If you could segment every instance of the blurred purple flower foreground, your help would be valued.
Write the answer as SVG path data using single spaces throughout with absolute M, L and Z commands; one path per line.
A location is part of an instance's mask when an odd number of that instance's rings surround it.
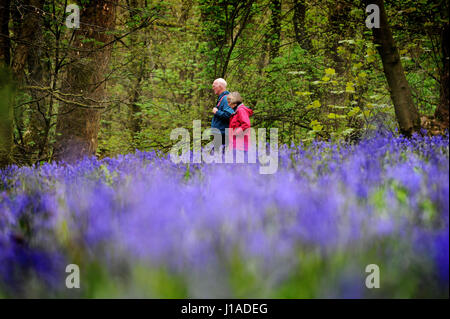
M 278 298 L 341 297 L 346 298 L 449 297 L 449 137 L 415 137 L 410 140 L 390 135 L 379 135 L 365 140 L 356 145 L 315 142 L 309 146 L 281 147 L 278 173 L 271 175 L 260 175 L 256 164 L 173 164 L 168 157 L 152 152 L 143 152 L 99 160 L 92 158 L 79 161 L 76 165 L 49 163 L 34 167 L 10 167 L 0 172 L 0 297 L 221 297 Z M 81 289 L 66 289 L 65 266 L 73 263 L 80 266 Z M 365 284 L 367 264 L 377 264 L 380 269 L 380 289 L 368 289 Z

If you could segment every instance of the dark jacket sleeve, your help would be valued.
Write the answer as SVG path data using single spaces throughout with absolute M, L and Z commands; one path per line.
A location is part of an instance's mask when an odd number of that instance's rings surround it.
M 228 104 L 226 97 L 225 96 L 222 100 L 220 105 L 219 106 L 218 111 L 214 114 L 217 116 L 222 119 L 229 119 L 230 117 L 234 112 L 233 110 Z

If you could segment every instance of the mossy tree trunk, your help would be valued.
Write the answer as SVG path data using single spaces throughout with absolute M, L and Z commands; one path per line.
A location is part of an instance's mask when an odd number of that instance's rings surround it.
M 12 163 L 12 159 L 11 152 L 13 144 L 13 106 L 11 98 L 12 96 L 12 89 L 9 69 L 10 59 L 9 23 L 10 17 L 10 0 L 0 2 L 0 169 Z
M 85 156 L 95 155 L 98 143 L 97 137 L 99 129 L 101 111 L 104 107 L 106 77 L 111 55 L 113 37 L 110 31 L 114 30 L 117 1 L 98 0 L 92 1 L 80 8 L 80 28 L 75 31 L 74 49 L 70 63 L 67 68 L 67 74 L 63 83 L 67 100 L 62 103 L 59 109 L 56 127 L 56 140 L 53 159 L 72 162 Z
M 394 107 L 397 120 L 399 126 L 400 132 L 406 136 L 411 136 L 411 134 L 420 130 L 420 119 L 418 110 L 413 101 L 410 87 L 405 75 L 404 69 L 401 63 L 399 52 L 394 40 L 387 18 L 383 0 L 365 0 L 365 5 L 374 4 L 378 5 L 380 14 L 380 28 L 373 28 L 372 30 L 375 44 L 381 57 L 384 71 L 388 84 L 391 97 Z
M 442 65 L 442 68 L 440 74 L 440 99 L 439 103 L 435 112 L 435 118 L 442 124 L 443 128 L 449 129 L 449 103 L 450 105 L 449 88 L 450 85 L 449 80 L 450 65 L 449 56 L 450 51 L 449 44 L 450 46 L 449 35 L 449 25 L 447 22 L 442 30 L 441 39 Z

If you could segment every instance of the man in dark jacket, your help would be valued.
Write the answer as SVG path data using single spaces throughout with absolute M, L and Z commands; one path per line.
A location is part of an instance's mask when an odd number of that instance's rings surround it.
M 226 97 L 229 93 L 226 89 L 227 84 L 225 80 L 221 78 L 217 78 L 213 83 L 212 88 L 214 92 L 218 97 L 216 104 L 212 111 L 214 115 L 212 119 L 211 126 L 212 128 L 216 128 L 221 132 L 222 145 L 225 145 L 226 142 L 225 129 L 229 127 L 229 123 L 230 117 L 234 112 L 232 108 L 228 104 Z

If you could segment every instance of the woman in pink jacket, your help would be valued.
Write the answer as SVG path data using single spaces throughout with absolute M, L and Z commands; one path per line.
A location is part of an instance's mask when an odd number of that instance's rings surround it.
M 234 111 L 230 118 L 229 131 L 229 145 L 233 150 L 248 151 L 250 142 L 250 118 L 253 114 L 253 111 L 242 103 L 242 98 L 238 92 L 233 92 L 227 95 L 227 100 L 228 104 Z

